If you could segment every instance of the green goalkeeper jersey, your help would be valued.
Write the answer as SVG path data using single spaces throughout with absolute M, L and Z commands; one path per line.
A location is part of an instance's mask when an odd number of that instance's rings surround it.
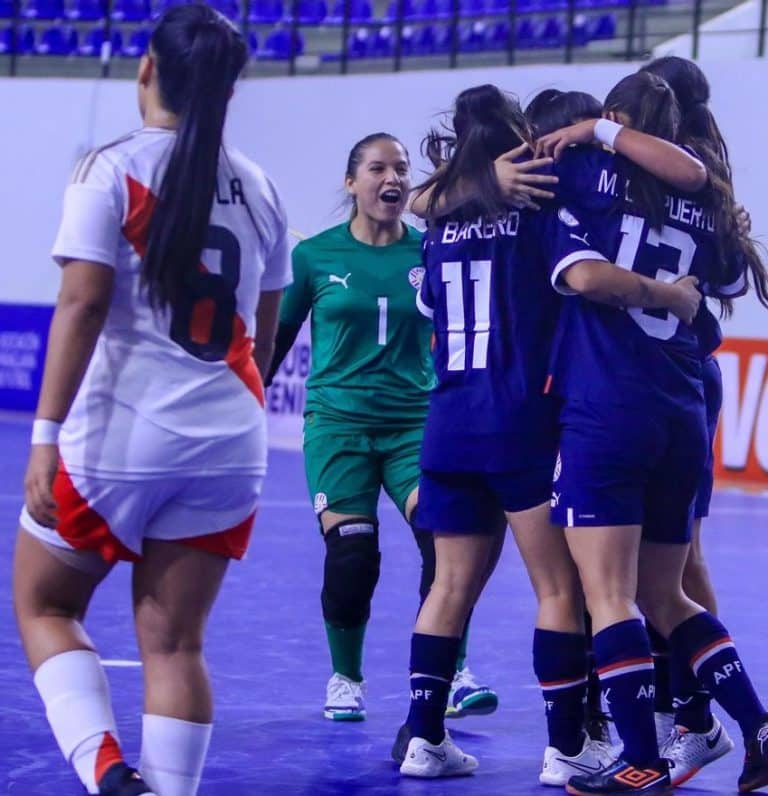
M 397 427 L 422 425 L 426 415 L 429 391 L 434 380 L 430 354 L 431 322 L 418 312 L 415 299 L 424 271 L 421 265 L 421 232 L 406 225 L 403 238 L 388 246 L 373 246 L 355 240 L 345 222 L 299 243 L 293 251 L 293 282 L 287 289 L 282 301 L 280 319 L 285 324 L 300 325 L 311 310 L 311 335 L 312 365 L 307 384 L 306 414 L 315 412 L 329 418 L 365 427 Z

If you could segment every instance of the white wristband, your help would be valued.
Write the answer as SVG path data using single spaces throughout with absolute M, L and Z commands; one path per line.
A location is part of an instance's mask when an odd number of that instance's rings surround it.
M 31 444 L 36 445 L 36 444 L 45 445 L 58 445 L 59 433 L 63 423 L 46 419 L 36 419 L 33 423 Z
M 623 125 L 608 119 L 601 118 L 596 122 L 594 130 L 594 136 L 597 141 L 611 149 L 615 149 L 615 140 L 619 133 L 623 129 Z

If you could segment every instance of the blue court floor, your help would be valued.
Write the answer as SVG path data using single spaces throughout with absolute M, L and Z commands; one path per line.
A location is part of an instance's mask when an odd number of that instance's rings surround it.
M 208 657 L 216 695 L 216 724 L 200 796 L 367 794 L 494 796 L 557 793 L 536 784 L 544 743 L 543 706 L 532 674 L 530 653 L 534 605 L 520 559 L 510 538 L 496 573 L 476 610 L 470 641 L 470 663 L 476 674 L 500 692 L 500 707 L 495 715 L 454 722 L 450 727 L 459 744 L 480 758 L 480 768 L 472 778 L 449 781 L 402 780 L 388 756 L 392 739 L 407 710 L 408 646 L 416 605 L 418 557 L 410 532 L 388 501 L 381 506 L 383 564 L 365 651 L 369 720 L 356 725 L 336 725 L 322 718 L 325 684 L 330 673 L 319 602 L 323 547 L 305 492 L 301 459 L 297 453 L 273 453 L 262 509 L 247 561 L 232 565 L 210 623 Z M 0 793 L 30 796 L 81 794 L 78 783 L 65 766 L 50 733 L 17 640 L 10 597 L 11 560 L 29 435 L 29 421 L 0 417 L 0 784 Z M 768 576 L 768 498 L 719 493 L 705 531 L 707 551 L 720 598 L 720 609 L 762 694 L 768 696 L 768 615 L 765 583 Z M 87 625 L 108 668 L 124 749 L 131 760 L 138 755 L 141 707 L 141 674 L 130 620 L 129 569 L 123 565 L 110 575 L 95 599 Z M 742 753 L 738 750 L 705 770 L 680 792 L 693 794 L 735 794 Z M 737 730 L 729 718 L 725 723 L 736 740 Z

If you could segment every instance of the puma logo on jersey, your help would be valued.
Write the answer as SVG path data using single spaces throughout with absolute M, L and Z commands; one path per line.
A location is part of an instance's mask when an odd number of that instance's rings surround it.
M 335 283 L 342 284 L 346 290 L 348 286 L 347 282 L 351 275 L 351 273 L 347 273 L 345 277 L 341 277 L 334 274 L 329 274 L 329 283 Z
M 586 246 L 590 245 L 587 240 L 587 232 L 582 236 L 577 235 L 573 233 L 569 233 L 569 237 L 573 239 L 582 242 Z

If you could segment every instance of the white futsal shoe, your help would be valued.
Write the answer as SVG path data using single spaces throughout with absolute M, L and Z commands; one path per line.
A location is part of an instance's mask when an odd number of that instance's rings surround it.
M 410 739 L 404 760 L 400 767 L 400 773 L 406 776 L 425 778 L 432 778 L 462 776 L 472 773 L 478 767 L 478 762 L 476 758 L 461 751 L 446 732 L 444 740 L 438 745 L 433 745 L 423 738 L 415 737 Z
M 658 747 L 661 749 L 667 743 L 674 728 L 674 713 L 662 712 L 654 712 L 654 720 Z
M 324 708 L 324 718 L 336 721 L 361 721 L 366 718 L 365 695 L 365 682 L 356 682 L 341 674 L 335 672 L 329 680 L 327 685 L 326 702 Z
M 705 766 L 730 752 L 734 747 L 734 743 L 718 719 L 713 715 L 713 726 L 708 733 L 695 733 L 676 725 L 660 749 L 660 757 L 668 759 L 672 786 L 676 787 L 689 780 Z
M 611 765 L 616 760 L 616 751 L 610 744 L 592 739 L 585 735 L 585 740 L 581 751 L 575 756 L 565 756 L 557 748 L 549 746 L 545 749 L 543 764 L 539 779 L 541 784 L 548 786 L 564 787 L 573 776 L 595 774 Z

